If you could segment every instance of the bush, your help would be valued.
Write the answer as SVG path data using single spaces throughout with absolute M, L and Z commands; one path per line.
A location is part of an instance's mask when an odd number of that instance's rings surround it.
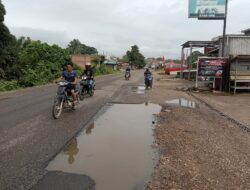
M 13 90 L 18 89 L 18 82 L 15 80 L 8 81 L 0 80 L 0 92 L 5 91 Z
M 115 73 L 117 72 L 112 69 L 112 68 L 105 65 L 96 65 L 95 64 L 94 69 L 95 76 L 109 74 Z

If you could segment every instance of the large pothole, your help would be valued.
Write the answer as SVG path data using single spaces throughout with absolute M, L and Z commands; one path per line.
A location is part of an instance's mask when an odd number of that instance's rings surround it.
M 79 136 L 72 140 L 58 156 L 48 165 L 47 169 L 50 171 L 59 171 L 90 176 L 95 181 L 97 190 L 108 190 L 117 189 L 121 190 L 136 189 L 143 189 L 146 183 L 150 178 L 156 163 L 157 153 L 152 147 L 154 141 L 153 134 L 153 128 L 152 121 L 155 120 L 154 115 L 160 112 L 161 106 L 148 103 L 146 107 L 144 104 L 135 104 L 131 105 L 123 104 L 114 104 L 106 107 L 98 115 L 82 132 Z

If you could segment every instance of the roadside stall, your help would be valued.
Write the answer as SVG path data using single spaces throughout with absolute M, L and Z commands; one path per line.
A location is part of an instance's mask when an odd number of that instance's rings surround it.
M 235 94 L 237 90 L 248 90 L 249 93 L 250 89 L 250 56 L 237 56 L 231 60 L 230 63 L 230 73 L 229 82 L 230 90 L 233 89 L 234 94 Z

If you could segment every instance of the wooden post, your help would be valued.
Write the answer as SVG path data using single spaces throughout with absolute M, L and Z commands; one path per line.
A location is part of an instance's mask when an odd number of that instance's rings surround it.
M 182 57 L 181 63 L 181 67 L 180 78 L 183 79 L 183 69 L 184 55 L 184 47 L 182 47 L 182 52 L 181 57 L 182 55 L 181 59 Z

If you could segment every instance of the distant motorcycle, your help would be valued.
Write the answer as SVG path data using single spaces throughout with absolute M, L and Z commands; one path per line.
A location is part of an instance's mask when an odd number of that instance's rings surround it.
M 80 100 L 83 100 L 84 98 L 84 94 L 90 94 L 88 95 L 92 96 L 94 95 L 94 91 L 95 83 L 93 78 L 88 78 L 88 77 L 84 75 L 84 76 L 81 77 L 80 85 L 79 94 Z
M 73 100 L 73 96 L 72 98 L 70 90 L 66 87 L 71 84 L 70 83 L 65 81 L 61 81 L 57 83 L 58 85 L 57 95 L 55 97 L 52 112 L 52 116 L 53 114 L 54 119 L 58 119 L 61 115 L 62 114 L 62 110 L 68 108 L 74 109 Z M 79 103 L 79 91 L 76 90 L 77 103 Z
M 131 75 L 130 76 L 130 72 L 128 71 L 126 71 L 125 76 L 125 80 L 129 80 Z
M 152 74 L 148 73 L 145 77 L 145 84 L 147 90 L 149 87 L 152 88 L 153 78 Z

